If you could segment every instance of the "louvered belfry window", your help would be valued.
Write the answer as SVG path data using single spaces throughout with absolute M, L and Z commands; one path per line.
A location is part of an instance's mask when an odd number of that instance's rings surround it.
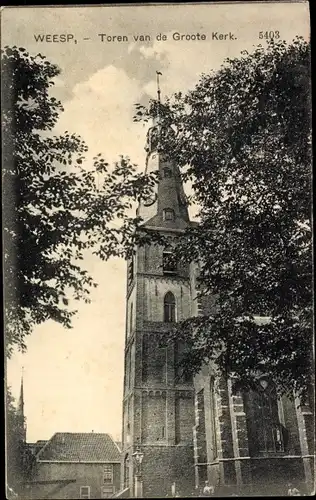
M 163 273 L 166 274 L 176 274 L 177 272 L 177 265 L 174 259 L 173 258 L 173 254 L 172 250 L 163 250 Z
M 172 172 L 171 168 L 167 167 L 166 166 L 163 170 L 164 178 L 171 178 L 172 176 Z
M 163 217 L 164 221 L 171 221 L 175 220 L 175 214 L 174 210 L 170 208 L 167 208 L 163 210 Z

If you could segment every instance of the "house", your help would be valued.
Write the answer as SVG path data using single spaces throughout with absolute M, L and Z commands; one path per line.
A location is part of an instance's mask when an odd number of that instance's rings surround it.
M 36 499 L 97 499 L 110 497 L 119 489 L 120 471 L 120 450 L 109 434 L 97 433 L 80 433 L 58 432 L 53 435 L 36 454 L 36 463 L 32 479 L 26 486 L 27 498 Z

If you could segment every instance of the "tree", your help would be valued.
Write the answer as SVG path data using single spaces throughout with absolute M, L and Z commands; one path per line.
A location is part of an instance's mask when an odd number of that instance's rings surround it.
M 167 101 L 161 111 L 174 131 L 174 139 L 162 145 L 164 149 L 182 169 L 184 179 L 191 179 L 195 203 L 199 206 L 199 224 L 189 229 L 180 240 L 177 250 L 177 258 L 187 262 L 193 260 L 200 263 L 199 281 L 202 295 L 216 296 L 216 306 L 211 314 L 187 320 L 176 329 L 175 336 L 187 339 L 190 349 L 184 365 L 194 372 L 198 371 L 204 362 L 215 361 L 221 373 L 234 375 L 237 385 L 249 386 L 258 372 L 270 374 L 280 393 L 292 393 L 293 389 L 304 394 L 309 383 L 312 370 L 312 262 L 311 235 L 311 161 L 310 64 L 309 44 L 298 37 L 291 43 L 270 41 L 266 47 L 259 45 L 252 53 L 242 52 L 240 57 L 226 60 L 219 71 L 201 77 L 196 87 L 185 95 L 177 94 Z M 139 109 L 140 116 L 147 118 L 156 110 L 152 103 L 148 110 Z
M 59 101 L 48 95 L 60 70 L 41 55 L 31 56 L 23 48 L 5 47 L 2 54 L 3 157 L 3 200 L 5 312 L 7 354 L 11 355 L 14 345 L 25 349 L 25 339 L 35 325 L 52 318 L 69 329 L 74 311 L 69 298 L 88 300 L 89 291 L 95 284 L 82 265 L 83 254 L 89 248 L 103 260 L 113 256 L 125 256 L 130 253 L 138 236 L 135 231 L 141 220 L 129 216 L 128 212 L 135 200 L 150 193 L 155 177 L 138 174 L 128 158 L 121 158 L 111 169 L 99 154 L 92 165 L 85 166 L 84 155 L 87 151 L 87 146 L 80 137 L 68 132 L 61 136 L 54 136 L 54 127 L 63 108 Z

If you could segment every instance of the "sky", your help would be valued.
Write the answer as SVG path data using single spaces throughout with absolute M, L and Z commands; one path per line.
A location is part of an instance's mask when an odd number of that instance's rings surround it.
M 290 42 L 297 35 L 309 38 L 308 2 L 269 2 L 253 4 L 243 4 L 237 1 L 217 4 L 95 6 L 83 7 L 5 7 L 1 14 L 2 48 L 6 45 L 24 47 L 32 56 L 40 53 L 62 70 L 51 93 L 61 101 L 65 109 L 56 126 L 55 133 L 73 132 L 82 136 L 89 148 L 89 157 L 100 153 L 110 162 L 116 161 L 121 154 L 129 156 L 141 171 L 145 165 L 145 142 L 146 128 L 141 124 L 133 122 L 136 102 L 146 103 L 150 97 L 156 97 L 156 70 L 161 72 L 161 99 L 173 93 L 193 89 L 201 74 L 219 69 L 225 58 L 237 57 L 242 50 L 252 51 L 257 45 L 266 41 L 259 38 L 261 31 Z M 25 413 L 27 420 L 27 440 L 49 439 L 55 432 L 107 432 L 120 441 L 124 361 L 126 265 L 123 260 L 113 259 L 105 263 L 88 253 L 83 264 L 100 286 L 91 291 L 91 304 L 77 303 L 78 314 L 73 321 L 73 328 L 69 331 L 51 320 L 38 326 L 27 340 L 27 353 L 15 352 L 7 365 L 7 379 L 14 396 L 18 399 L 23 366 Z M 190 40 L 181 39 L 182 34 Z

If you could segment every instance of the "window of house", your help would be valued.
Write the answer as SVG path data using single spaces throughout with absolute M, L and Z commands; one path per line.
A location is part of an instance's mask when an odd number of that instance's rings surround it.
M 81 486 L 80 489 L 80 499 L 90 499 L 90 486 Z
M 101 488 L 101 498 L 107 498 L 112 497 L 115 492 L 115 488 L 112 484 L 111 486 L 105 486 Z
M 167 208 L 163 210 L 163 220 L 168 221 L 173 221 L 175 218 L 175 213 L 173 209 Z
M 111 464 L 107 464 L 104 466 L 103 475 L 103 482 L 106 483 L 112 483 L 113 481 L 113 465 Z
M 176 320 L 176 304 L 174 295 L 170 292 L 169 292 L 165 295 L 164 300 L 164 322 L 175 322 Z
M 165 250 L 163 253 L 163 270 L 164 274 L 175 274 L 177 271 L 177 265 L 175 261 L 173 259 L 173 254 L 171 250 Z
M 165 167 L 163 170 L 163 174 L 165 178 L 171 178 L 172 176 L 172 171 L 169 167 Z

